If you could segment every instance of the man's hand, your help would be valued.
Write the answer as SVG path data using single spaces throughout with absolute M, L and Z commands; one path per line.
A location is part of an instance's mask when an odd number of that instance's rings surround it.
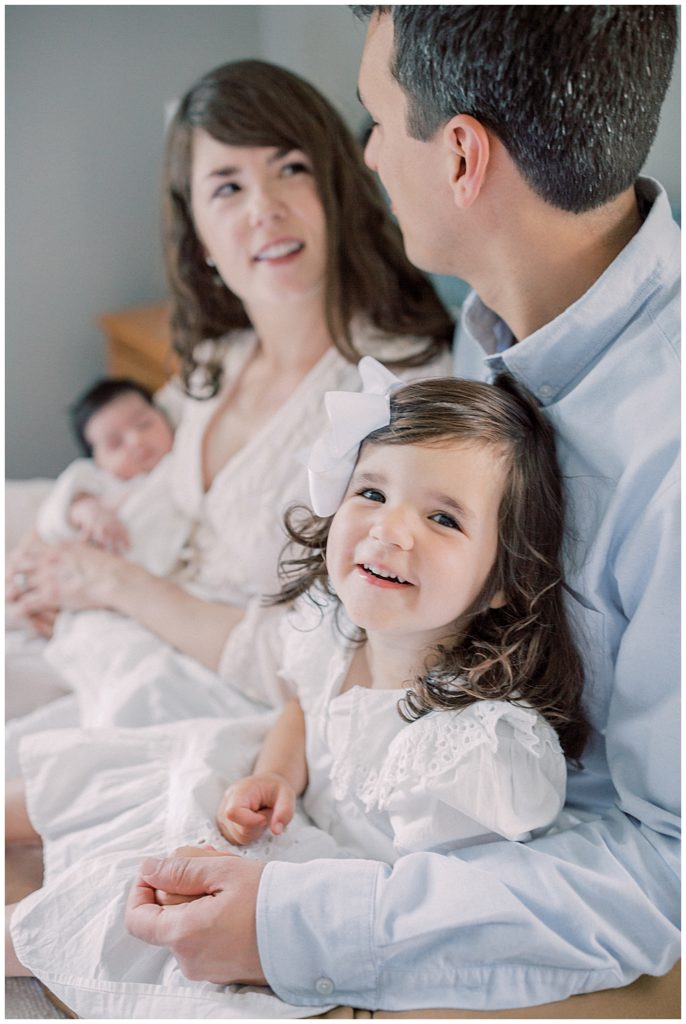
M 259 957 L 256 933 L 256 902 L 263 863 L 229 854 L 202 857 L 170 857 L 161 861 L 145 860 L 129 897 L 125 921 L 130 933 L 148 943 L 166 947 L 177 959 L 184 975 L 191 980 L 204 980 L 219 984 L 239 983 L 266 985 Z M 155 889 L 198 898 L 175 906 L 160 906 L 155 900 Z
M 245 778 L 230 786 L 225 792 L 217 813 L 217 824 L 224 837 L 236 845 L 246 845 L 256 840 L 270 824 L 273 835 L 280 835 L 292 818 L 295 810 L 296 796 L 292 785 L 282 776 L 274 772 L 262 772 Z

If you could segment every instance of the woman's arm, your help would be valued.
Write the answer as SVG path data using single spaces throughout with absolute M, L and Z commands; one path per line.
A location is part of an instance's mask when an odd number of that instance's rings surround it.
M 212 671 L 216 671 L 228 634 L 243 619 L 244 609 L 231 605 L 203 600 L 188 593 L 171 581 L 153 575 L 146 570 L 106 551 L 77 543 L 66 543 L 57 546 L 35 545 L 25 552 L 14 568 L 14 575 L 23 578 L 24 590 L 17 598 L 19 611 L 27 615 L 34 615 L 46 609 L 80 610 L 90 608 L 111 609 L 132 618 L 183 653 L 192 657 Z

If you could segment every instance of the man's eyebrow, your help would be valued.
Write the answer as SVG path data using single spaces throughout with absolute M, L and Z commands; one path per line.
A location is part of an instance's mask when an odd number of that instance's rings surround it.
M 362 97 L 359 88 L 359 86 L 356 90 L 356 95 L 358 100 L 362 107 L 363 107 L 367 109 L 365 102 Z

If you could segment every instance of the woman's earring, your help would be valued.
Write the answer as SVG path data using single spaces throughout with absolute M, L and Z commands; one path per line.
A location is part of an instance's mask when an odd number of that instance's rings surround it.
M 206 256 L 205 259 L 206 264 L 211 271 L 214 285 L 218 287 L 224 287 L 224 283 L 216 267 L 216 262 L 212 256 Z

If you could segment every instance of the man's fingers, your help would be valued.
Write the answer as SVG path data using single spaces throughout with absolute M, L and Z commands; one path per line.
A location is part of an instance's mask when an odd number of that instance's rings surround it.
M 164 945 L 159 936 L 160 919 L 164 909 L 155 902 L 155 890 L 139 877 L 133 885 L 128 897 L 125 915 L 125 924 L 129 932 L 138 938 L 150 944 L 157 945 Z
M 212 895 L 222 889 L 222 875 L 226 870 L 225 859 L 236 855 L 224 853 L 213 856 L 201 857 L 177 857 L 156 861 L 150 859 L 143 862 L 140 871 L 140 877 L 154 889 L 162 889 L 167 892 L 190 896 Z

